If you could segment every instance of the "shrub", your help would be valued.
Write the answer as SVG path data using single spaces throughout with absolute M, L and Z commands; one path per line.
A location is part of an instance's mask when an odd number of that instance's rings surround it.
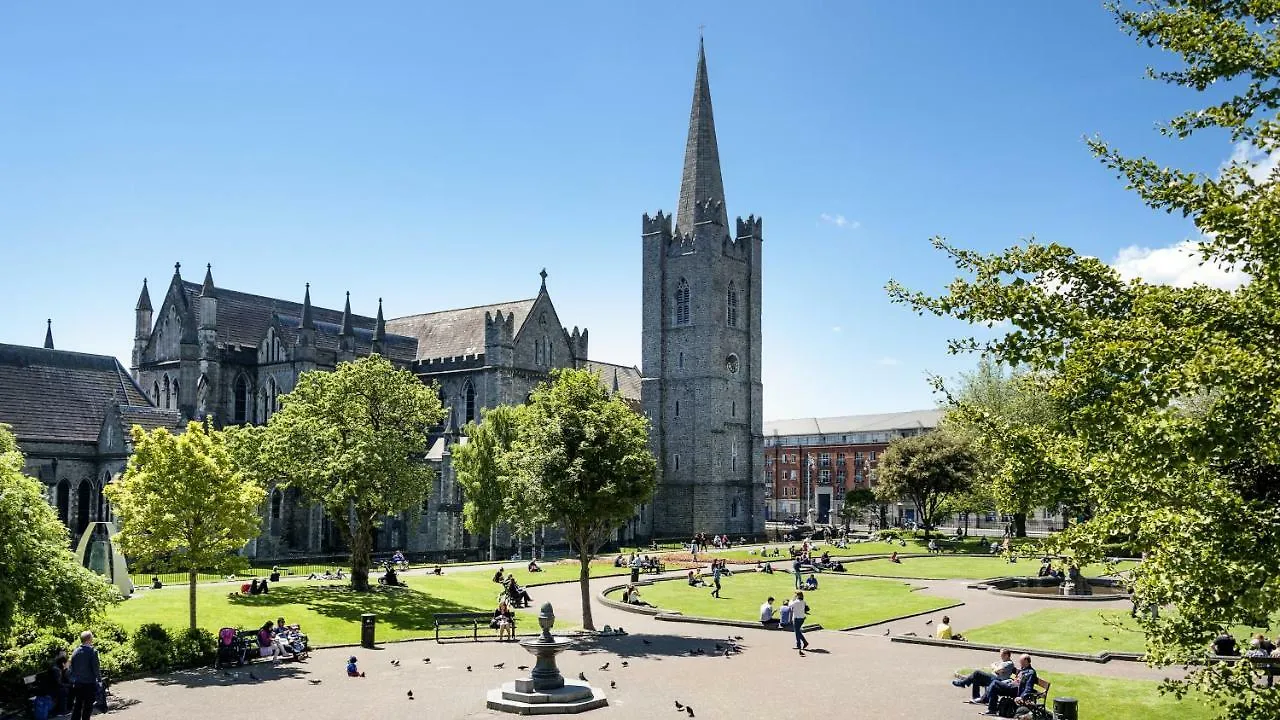
M 208 630 L 187 628 L 173 640 L 171 662 L 173 668 L 195 667 L 212 663 L 216 655 L 216 636 Z
M 147 623 L 140 626 L 133 636 L 132 645 L 138 663 L 144 670 L 161 671 L 169 668 L 173 651 L 173 642 L 168 632 L 162 625 L 155 623 Z
M 51 633 L 45 633 L 36 637 L 29 643 L 12 648 L 4 653 L 3 660 L 6 675 L 11 674 L 18 677 L 34 674 L 48 668 L 58 652 L 70 652 L 69 644 L 66 640 Z
M 125 642 L 118 642 L 109 639 L 95 643 L 99 653 L 100 667 L 103 678 L 110 681 L 118 680 L 139 671 L 141 667 L 138 655 L 132 646 Z

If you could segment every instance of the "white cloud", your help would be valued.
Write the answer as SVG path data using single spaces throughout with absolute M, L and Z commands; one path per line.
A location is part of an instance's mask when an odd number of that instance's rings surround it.
M 1247 164 L 1251 166 L 1248 171 L 1250 176 L 1257 182 L 1261 183 L 1269 180 L 1280 164 L 1280 149 L 1269 154 L 1247 142 L 1239 142 L 1234 146 L 1232 154 L 1223 165 L 1224 170 L 1228 165 L 1237 164 Z
M 884 366 L 896 366 L 901 365 L 901 361 L 896 358 L 888 356 L 884 356 L 879 359 L 878 364 Z
M 1248 281 L 1248 275 L 1238 269 L 1202 262 L 1197 252 L 1197 244 L 1190 239 L 1168 247 L 1150 248 L 1134 245 L 1121 249 L 1111 264 L 1125 280 L 1139 278 L 1148 283 L 1187 287 L 1197 283 L 1228 290 L 1236 288 Z
M 858 229 L 861 224 L 859 221 L 851 220 L 840 214 L 834 214 L 822 213 L 819 218 L 822 223 L 833 225 L 839 228 L 853 230 Z
M 831 330 L 833 331 L 831 332 L 838 334 L 842 332 L 842 327 L 840 326 L 833 326 Z

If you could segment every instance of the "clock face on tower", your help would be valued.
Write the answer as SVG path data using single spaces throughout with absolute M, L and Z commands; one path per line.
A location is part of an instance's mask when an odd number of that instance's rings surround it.
M 739 360 L 737 354 L 730 354 L 726 359 L 726 369 L 731 374 L 737 374 L 739 367 Z

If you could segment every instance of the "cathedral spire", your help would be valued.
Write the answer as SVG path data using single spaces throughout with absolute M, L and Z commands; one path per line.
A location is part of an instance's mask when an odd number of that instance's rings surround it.
M 345 304 L 342 318 L 340 335 L 345 336 L 354 336 L 354 331 L 351 317 L 350 294 L 347 290 Z
M 151 312 L 153 309 L 146 280 L 144 277 L 144 282 L 135 309 L 137 311 Z
M 51 329 L 51 319 L 47 319 L 46 334 L 43 347 L 46 349 L 54 349 L 54 344 Z
M 201 294 L 202 297 L 211 297 L 214 295 L 215 289 L 214 283 L 211 272 L 211 262 L 207 267 L 202 287 Z
M 309 283 L 307 283 L 304 298 L 301 321 L 301 329 L 306 330 L 314 330 L 313 312 L 311 302 L 309 290 Z
M 695 81 L 676 222 L 678 233 L 693 233 L 695 222 L 711 220 L 719 223 L 722 228 L 728 228 L 727 215 L 707 71 L 704 45 L 700 38 L 699 58 Z M 695 211 L 695 206 L 709 201 L 718 203 L 718 207 L 705 216 Z
M 382 298 L 379 298 L 375 329 L 373 339 L 376 342 L 382 342 L 385 338 L 386 331 L 382 303 Z

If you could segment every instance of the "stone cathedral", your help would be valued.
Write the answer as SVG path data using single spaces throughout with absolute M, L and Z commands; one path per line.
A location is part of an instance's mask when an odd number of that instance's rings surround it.
M 696 532 L 759 535 L 765 529 L 761 397 L 761 221 L 753 216 L 728 223 L 704 52 L 700 45 L 677 213 L 643 217 L 642 368 L 588 360 L 588 331 L 563 324 L 547 290 L 545 270 L 536 294 L 526 299 L 386 318 L 380 299 L 374 316 L 354 314 L 349 293 L 340 310 L 313 303 L 310 285 L 290 299 L 252 294 L 216 285 L 212 266 L 204 268 L 203 283 L 185 279 L 179 264 L 155 301 L 145 279 L 134 310 L 135 335 L 129 372 L 113 358 L 54 349 L 50 333 L 43 348 L 0 345 L 0 421 L 11 425 L 27 458 L 27 472 L 45 482 L 49 499 L 73 533 L 112 514 L 100 490 L 122 472 L 130 450 L 127 429 L 133 424 L 180 429 L 186 419 L 210 417 L 217 426 L 265 423 L 304 371 L 332 370 L 338 363 L 377 353 L 438 387 L 449 418 L 431 431 L 435 486 L 421 508 L 384 519 L 374 549 L 472 556 L 488 543 L 463 531 L 461 491 L 452 474 L 449 446 L 465 440 L 458 430 L 488 407 L 521 402 L 555 368 L 587 368 L 651 419 L 651 447 L 662 469 L 657 496 L 618 531 L 618 539 L 686 538 Z M 253 558 L 277 558 L 342 552 L 340 535 L 321 509 L 290 489 L 272 488 L 263 509 L 263 534 L 245 550 Z
M 700 47 L 677 212 L 674 217 L 661 213 L 643 218 L 643 266 L 642 404 L 652 422 L 651 445 L 662 474 L 646 534 L 660 537 L 683 536 L 700 531 L 747 535 L 764 533 L 761 349 L 761 271 L 762 221 L 754 216 L 737 220 L 732 232 L 728 223 L 704 48 Z

